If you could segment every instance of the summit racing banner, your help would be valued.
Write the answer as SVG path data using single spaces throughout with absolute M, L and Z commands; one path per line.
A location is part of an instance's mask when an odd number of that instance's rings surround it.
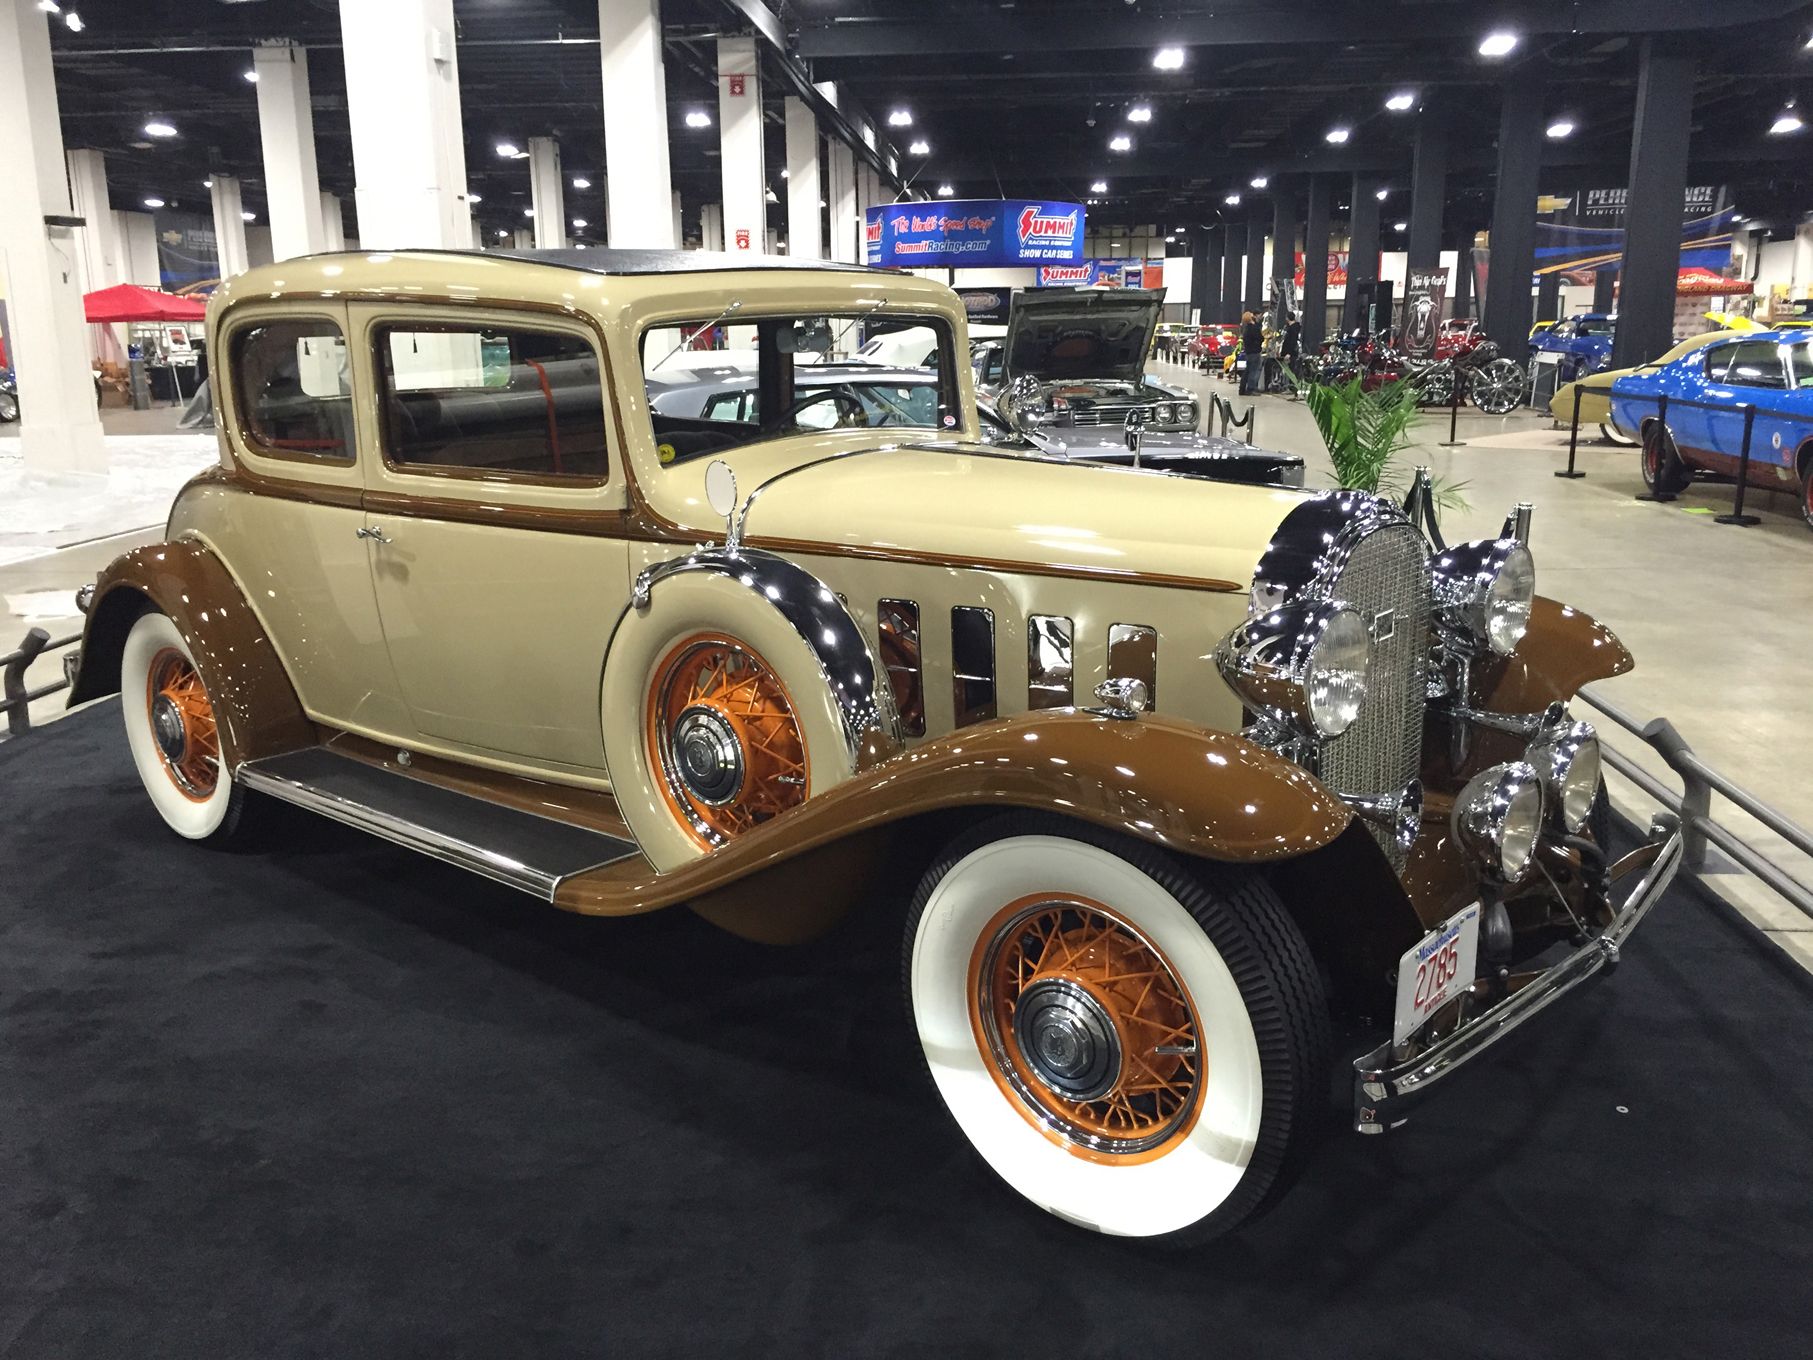
M 1155 289 L 1163 287 L 1164 261 L 1161 256 L 1148 259 L 1137 258 L 1092 259 L 1064 265 L 1043 265 L 1039 267 L 1037 282 L 1040 287 L 1073 286 L 1121 287 Z
M 865 225 L 865 257 L 868 264 L 901 267 L 1006 267 L 1081 260 L 1085 214 L 1082 205 L 1041 200 L 948 200 L 939 202 L 887 204 L 868 209 Z

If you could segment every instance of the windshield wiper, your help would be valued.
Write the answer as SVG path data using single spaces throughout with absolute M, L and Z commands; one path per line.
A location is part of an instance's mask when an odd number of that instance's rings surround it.
M 742 301 L 738 299 L 730 302 L 718 316 L 693 330 L 690 334 L 681 326 L 682 339 L 660 360 L 646 371 L 653 373 L 700 335 L 708 332 L 723 322 L 742 306 Z

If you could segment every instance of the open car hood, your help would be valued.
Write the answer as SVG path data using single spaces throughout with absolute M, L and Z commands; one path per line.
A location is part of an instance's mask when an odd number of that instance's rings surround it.
M 1115 379 L 1137 382 L 1141 379 L 1161 310 L 1164 291 L 1134 289 L 1044 288 L 1016 292 L 1012 301 L 1005 345 L 1004 383 L 1026 374 L 1043 381 L 1074 379 Z

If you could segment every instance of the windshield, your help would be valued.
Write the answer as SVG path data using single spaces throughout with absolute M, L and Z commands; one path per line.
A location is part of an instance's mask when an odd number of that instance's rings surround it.
M 680 462 L 775 438 L 817 431 L 876 429 L 956 430 L 963 421 L 951 330 L 942 318 L 884 313 L 874 307 L 860 311 L 751 317 L 739 312 L 734 323 L 716 322 L 710 316 L 645 331 L 640 345 L 652 427 L 663 463 Z M 671 336 L 687 336 L 686 348 L 674 354 Z

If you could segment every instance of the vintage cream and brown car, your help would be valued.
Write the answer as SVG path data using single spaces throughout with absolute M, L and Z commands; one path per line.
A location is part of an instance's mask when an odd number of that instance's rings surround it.
M 209 309 L 221 459 L 177 497 L 165 540 L 115 561 L 93 587 L 72 702 L 120 691 L 130 750 L 157 812 L 193 840 L 229 836 L 262 795 L 299 804 L 586 914 L 623 916 L 682 903 L 749 937 L 783 942 L 824 930 L 846 909 L 880 910 L 903 882 L 907 1001 L 933 1082 L 962 1131 L 1009 1185 L 1052 1213 L 1103 1233 L 1194 1240 L 1231 1228 L 1277 1196 L 1324 1121 L 1330 1067 L 1348 1044 L 1357 1129 L 1383 1131 L 1423 1092 L 1576 983 L 1606 967 L 1675 871 L 1680 837 L 1665 825 L 1617 864 L 1608 863 L 1596 740 L 1564 707 L 1579 685 L 1632 664 L 1615 637 L 1582 613 L 1536 596 L 1521 517 L 1499 539 L 1436 550 L 1398 509 L 1369 495 L 1232 485 L 994 449 L 980 442 L 960 303 L 942 284 L 892 272 L 594 251 L 519 257 L 450 253 L 345 254 L 287 261 L 233 278 Z M 917 328 L 936 352 L 940 395 L 921 429 L 867 427 L 861 403 L 794 385 L 795 361 Z M 760 423 L 651 414 L 644 376 L 705 327 L 757 358 Z

